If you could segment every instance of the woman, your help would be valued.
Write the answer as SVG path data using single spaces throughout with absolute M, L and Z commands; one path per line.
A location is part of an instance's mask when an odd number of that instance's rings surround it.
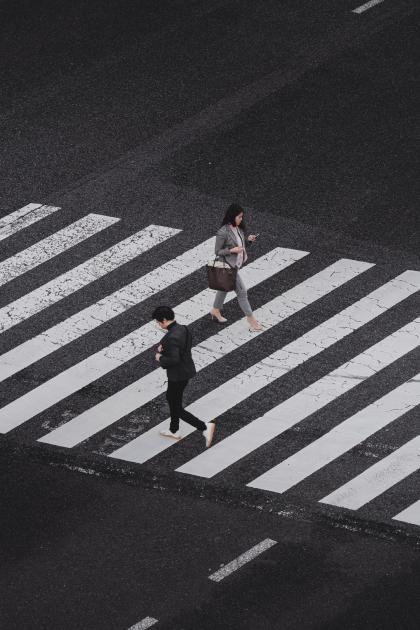
M 245 242 L 251 243 L 256 240 L 257 235 L 250 235 L 246 237 L 245 233 L 246 229 L 243 218 L 244 214 L 243 208 L 239 204 L 233 203 L 228 208 L 222 223 L 222 227 L 218 231 L 216 237 L 215 252 L 216 256 L 220 256 L 225 258 L 227 263 L 238 268 L 235 291 L 237 295 L 239 304 L 247 319 L 250 326 L 250 331 L 258 331 L 262 330 L 262 326 L 253 315 L 252 310 L 247 297 L 247 290 L 240 277 L 239 270 L 246 261 L 247 257 Z M 223 305 L 227 292 L 217 291 L 212 309 L 210 315 L 220 323 L 224 323 L 228 320 L 222 316 L 220 310 Z

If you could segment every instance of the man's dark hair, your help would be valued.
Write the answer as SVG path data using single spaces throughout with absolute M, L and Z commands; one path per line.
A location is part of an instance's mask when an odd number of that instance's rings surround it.
M 173 310 L 168 306 L 162 305 L 163 306 L 159 306 L 153 311 L 152 315 L 152 319 L 154 319 L 160 322 L 162 322 L 165 320 L 173 320 L 175 319 L 175 315 Z
M 227 209 L 221 225 L 225 225 L 229 224 L 235 227 L 235 217 L 240 214 L 245 212 L 244 211 L 240 204 L 236 203 L 232 203 Z M 246 232 L 246 228 L 244 219 L 243 217 L 240 227 Z

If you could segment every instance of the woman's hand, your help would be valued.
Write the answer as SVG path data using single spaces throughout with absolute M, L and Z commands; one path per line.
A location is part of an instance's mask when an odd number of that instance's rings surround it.
M 241 253 L 244 249 L 245 248 L 241 247 L 238 246 L 231 249 L 230 248 L 230 253 L 237 254 Z
M 247 240 L 251 242 L 253 242 L 257 239 L 258 233 L 257 235 L 253 234 L 252 234 L 250 235 L 249 235 Z

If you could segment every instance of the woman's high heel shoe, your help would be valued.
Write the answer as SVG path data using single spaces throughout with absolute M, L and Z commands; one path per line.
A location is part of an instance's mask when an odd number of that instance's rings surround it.
M 250 332 L 259 332 L 263 330 L 264 329 L 262 325 L 256 320 L 250 322 L 248 318 L 248 324 L 250 324 L 249 329 Z
M 215 319 L 218 323 L 222 324 L 227 322 L 227 319 L 222 316 L 221 314 L 217 315 L 214 313 L 210 312 L 210 315 L 213 321 Z

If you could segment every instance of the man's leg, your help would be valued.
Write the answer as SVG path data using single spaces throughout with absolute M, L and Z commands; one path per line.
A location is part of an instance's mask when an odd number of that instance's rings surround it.
M 173 437 L 180 440 L 179 427 L 179 418 L 190 424 L 203 433 L 207 448 L 212 444 L 215 431 L 215 423 L 205 423 L 183 408 L 182 399 L 184 390 L 189 381 L 185 380 L 183 381 L 168 381 L 168 386 L 166 395 L 170 409 L 171 417 L 170 428 L 169 432 L 161 430 L 161 434 L 167 437 Z
M 188 381 L 172 381 L 168 380 L 168 384 L 166 396 L 170 411 L 170 429 L 171 433 L 177 433 L 179 429 L 179 418 L 181 417 L 182 407 L 182 394 Z
M 183 408 L 180 413 L 180 418 L 184 421 L 188 423 L 197 429 L 201 431 L 205 431 L 207 427 L 205 423 Z
M 211 446 L 213 439 L 215 431 L 216 426 L 213 422 L 205 423 L 183 408 L 182 401 L 182 395 L 185 388 L 188 383 L 188 380 L 184 385 L 182 389 L 181 396 L 181 407 L 180 418 L 188 423 L 197 429 L 202 432 L 204 438 L 206 443 L 206 447 Z

